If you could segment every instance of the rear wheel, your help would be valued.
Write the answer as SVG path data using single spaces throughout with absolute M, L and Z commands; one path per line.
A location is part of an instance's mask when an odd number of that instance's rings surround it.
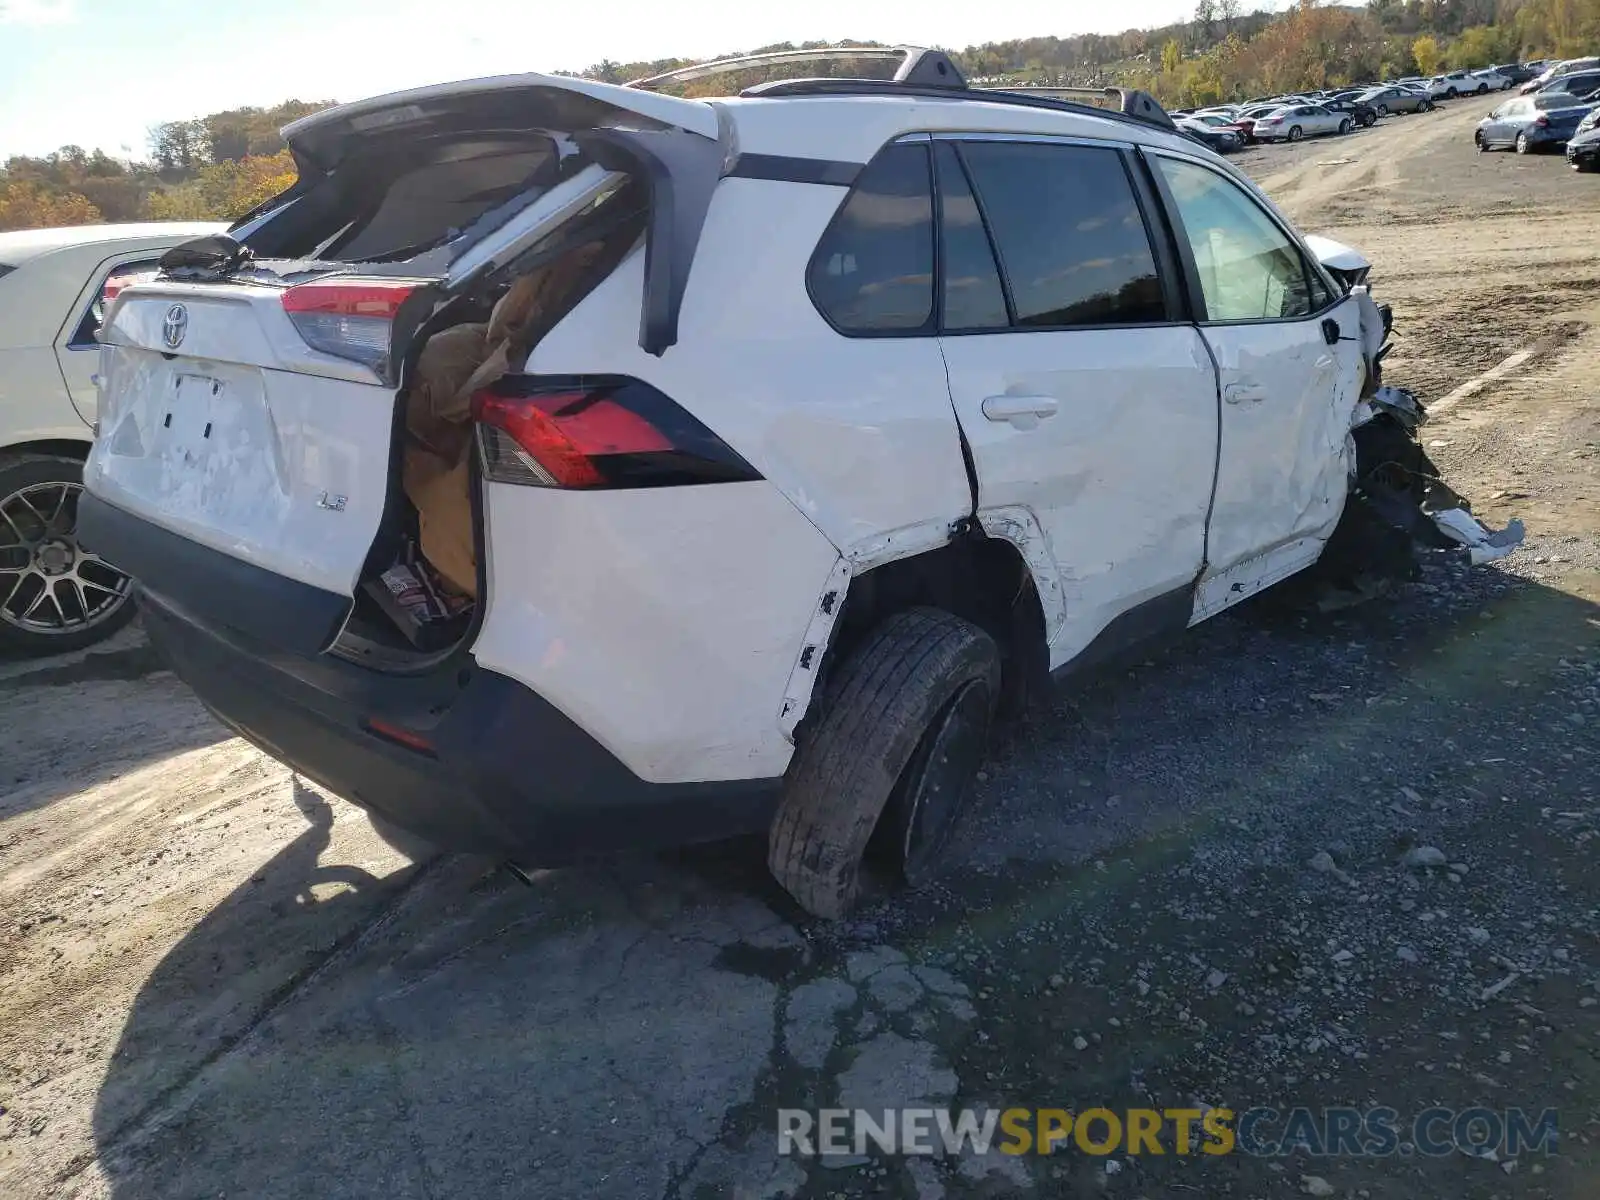
M 1354 127 L 1353 123 L 1350 119 L 1346 118 L 1341 123 L 1338 130 L 1339 134 L 1343 135 L 1347 135 L 1352 132 Z
M 1370 128 L 1376 124 L 1379 114 L 1376 112 L 1368 112 L 1362 118 L 1361 122 L 1364 127 Z
M 1533 145 L 1525 133 L 1518 133 L 1515 143 L 1515 149 L 1517 154 L 1522 155 L 1527 155 L 1533 152 Z
M 1600 170 L 1600 156 L 1575 158 L 1573 165 L 1576 170 L 1582 173 L 1595 173 Z
M 34 655 L 66 652 L 94 644 L 126 625 L 133 615 L 130 580 L 77 543 L 77 512 L 82 490 L 82 464 L 74 458 L 50 454 L 0 455 L 0 649 Z
M 1380 103 L 1376 109 L 1376 116 L 1380 118 L 1388 116 L 1390 111 L 1387 105 Z
M 776 879 L 806 911 L 829 920 L 845 916 L 860 896 L 863 862 L 870 842 L 883 848 L 900 879 L 915 886 L 934 873 L 980 764 L 1000 689 L 1000 655 L 992 638 L 971 623 L 939 609 L 917 608 L 891 615 L 839 666 L 815 725 L 801 737 L 769 835 L 768 865 Z
M 1476 90 L 1476 93 L 1481 96 L 1487 93 L 1489 89 L 1487 83 L 1484 82 L 1479 84 Z
M 1301 141 L 1304 135 L 1302 128 L 1297 125 L 1290 128 L 1287 135 L 1289 141 L 1294 142 Z
M 1483 153 L 1487 152 L 1488 148 L 1484 135 L 1481 130 L 1474 133 L 1474 140 L 1476 149 L 1479 153 Z

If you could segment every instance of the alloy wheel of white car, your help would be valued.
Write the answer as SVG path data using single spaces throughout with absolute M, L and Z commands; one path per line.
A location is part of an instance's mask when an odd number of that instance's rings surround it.
M 125 623 L 132 615 L 130 600 L 131 580 L 79 545 L 76 534 L 78 501 L 83 491 L 77 462 L 48 456 L 27 456 L 0 465 L 0 645 L 36 652 L 70 650 L 105 636 L 111 625 Z

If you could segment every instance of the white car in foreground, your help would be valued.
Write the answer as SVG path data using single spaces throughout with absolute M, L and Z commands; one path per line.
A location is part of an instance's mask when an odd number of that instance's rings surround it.
M 1196 624 L 1318 561 L 1351 488 L 1351 425 L 1384 330 L 1364 287 L 1347 288 L 1252 182 L 1186 136 L 1141 92 L 1093 96 L 1116 110 L 1045 96 L 969 89 L 938 52 L 863 50 L 899 64 L 896 79 L 788 79 L 717 100 L 679 98 L 657 90 L 719 71 L 705 66 L 629 87 L 536 73 L 423 88 L 318 112 L 283 131 L 308 173 L 295 191 L 231 233 L 169 254 L 162 278 L 124 290 L 106 318 L 100 435 L 88 465 L 84 537 L 136 577 L 146 629 L 178 673 L 231 728 L 387 822 L 437 844 L 538 866 L 600 851 L 766 832 L 775 877 L 809 911 L 834 917 L 856 898 L 868 852 L 913 884 L 933 870 L 981 761 L 995 711 L 1015 708 L 1048 681 L 1152 635 Z M 458 471 L 471 608 L 455 610 L 452 638 L 423 649 L 395 622 L 429 606 L 418 558 L 441 519 L 403 475 L 426 453 Z M 464 422 L 430 443 L 413 423 L 421 389 Z M 476 349 L 451 373 L 421 360 L 449 347 Z
M 174 244 L 223 227 L 209 224 L 141 224 L 58 228 L 0 233 L 0 651 L 38 653 L 78 648 L 107 635 L 131 617 L 126 578 L 77 546 L 76 517 L 82 462 L 92 441 L 96 401 L 94 374 L 100 353 L 96 339 L 107 282 L 140 270 L 153 271 L 158 257 Z

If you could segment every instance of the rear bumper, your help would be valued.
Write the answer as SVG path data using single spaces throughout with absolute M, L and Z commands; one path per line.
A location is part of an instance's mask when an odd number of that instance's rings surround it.
M 218 585 L 233 567 L 227 556 L 158 529 L 91 496 L 83 497 L 98 546 L 113 547 L 121 537 L 172 538 L 178 545 L 164 545 L 165 566 L 178 574 L 147 575 L 136 591 L 150 639 L 179 676 L 226 726 L 316 783 L 446 850 L 487 853 L 535 866 L 557 865 L 591 855 L 634 849 L 655 849 L 764 831 L 776 804 L 781 779 L 664 783 L 644 782 L 579 726 L 527 686 L 462 656 L 423 676 L 384 675 L 325 655 L 300 655 L 193 612 L 167 591 L 169 577 L 188 589 Z M 411 748 L 372 731 L 373 724 L 399 728 L 423 740 L 426 749 Z

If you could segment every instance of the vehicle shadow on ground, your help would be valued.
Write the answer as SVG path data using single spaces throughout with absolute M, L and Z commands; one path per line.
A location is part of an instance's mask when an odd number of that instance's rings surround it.
M 916 957 L 951 944 L 958 923 L 979 947 L 1052 912 L 1122 903 L 1136 879 L 1114 887 L 1084 861 L 1104 848 L 1133 863 L 1166 855 L 1234 814 L 1307 794 L 1305 837 L 1318 838 L 1398 755 L 1411 779 L 1451 769 L 1470 745 L 1516 774 L 1528 768 L 1495 742 L 1509 727 L 1549 722 L 1545 683 L 1567 658 L 1600 642 L 1600 605 L 1493 572 L 1433 580 L 1427 589 L 1329 618 L 1246 612 L 1222 619 L 1149 664 L 1085 680 L 1017 734 L 981 789 L 981 813 L 963 832 L 964 853 L 942 884 L 914 898 L 874 905 L 844 928 L 798 921 L 760 872 L 760 847 L 745 843 L 536 874 L 530 890 L 483 864 L 445 858 L 382 880 L 319 861 L 328 844 L 329 802 L 309 787 L 297 792 L 309 828 L 206 917 L 157 965 L 131 1010 L 95 1108 L 98 1165 L 114 1196 L 576 1195 L 606 1197 L 766 1194 L 775 1105 L 815 1105 L 833 1098 L 826 1077 L 797 1071 L 780 1034 L 794 989 L 835 973 L 847 951 L 886 942 Z M 969 1034 L 945 1030 L 952 1056 Z

